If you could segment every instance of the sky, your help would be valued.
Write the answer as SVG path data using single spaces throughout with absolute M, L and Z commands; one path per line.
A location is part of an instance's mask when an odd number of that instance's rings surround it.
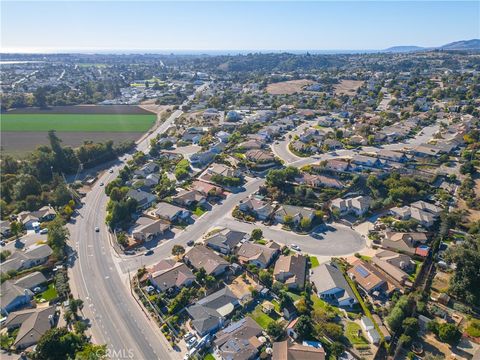
M 1 52 L 117 51 L 121 50 L 146 51 L 259 50 L 357 50 L 380 49 L 401 45 L 438 46 L 454 41 L 480 37 L 480 1 L 336 1 L 279 1 L 222 1 L 218 2 L 196 1 L 57 1 L 0 1 L 1 11 Z

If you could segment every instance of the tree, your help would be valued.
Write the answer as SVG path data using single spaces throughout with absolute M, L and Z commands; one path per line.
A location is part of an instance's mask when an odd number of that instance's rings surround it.
M 107 359 L 107 349 L 106 345 L 87 344 L 81 351 L 77 352 L 75 356 L 75 360 L 100 360 Z
M 261 270 L 259 274 L 260 281 L 264 284 L 269 288 L 272 286 L 273 282 L 273 277 L 268 271 L 264 270 Z
M 301 229 L 306 230 L 308 230 L 310 228 L 311 224 L 311 220 L 309 218 L 305 217 L 301 219 L 300 224 Z
M 35 90 L 34 95 L 34 104 L 42 109 L 47 108 L 47 102 L 46 91 L 44 87 L 39 87 Z
M 293 217 L 290 215 L 285 215 L 283 219 L 284 223 L 289 226 L 291 226 L 293 223 Z
M 252 230 L 251 237 L 252 240 L 260 240 L 263 236 L 263 231 L 261 229 L 257 228 L 256 228 Z
M 185 253 L 185 248 L 183 246 L 179 245 L 174 245 L 172 249 L 172 255 L 177 256 L 179 256 Z
M 199 269 L 195 275 L 196 277 L 197 282 L 204 286 L 207 275 L 206 271 L 203 267 Z
M 23 226 L 20 222 L 16 221 L 12 221 L 10 225 L 10 230 L 12 234 L 13 235 L 17 238 L 19 237 L 17 236 L 21 233 Z
M 411 337 L 415 337 L 419 330 L 419 326 L 418 319 L 413 317 L 410 317 L 403 320 L 402 325 L 403 331 L 405 335 L 407 335 Z
M 275 321 L 271 321 L 267 326 L 267 331 L 268 335 L 272 337 L 273 340 L 275 340 L 283 336 L 284 332 L 283 326 L 279 323 Z
M 345 351 L 345 347 L 341 342 L 335 341 L 330 346 L 330 352 L 333 356 L 335 359 L 339 358 L 341 354 Z
M 16 182 L 13 188 L 13 197 L 18 201 L 23 200 L 29 195 L 40 195 L 41 191 L 41 185 L 39 181 L 33 176 L 28 174 L 21 174 L 16 177 Z
M 299 338 L 302 339 L 310 338 L 312 337 L 313 329 L 312 321 L 310 317 L 305 315 L 301 315 L 298 319 L 297 323 L 295 325 L 295 330 L 298 335 Z
M 74 358 L 76 352 L 82 349 L 85 343 L 83 336 L 71 333 L 65 328 L 52 328 L 42 335 L 36 347 L 33 358 L 37 360 L 53 360 Z
M 64 255 L 64 250 L 66 243 L 67 239 L 70 235 L 68 229 L 64 225 L 63 219 L 57 216 L 54 220 L 49 223 L 47 236 L 48 244 L 52 249 L 55 256 L 59 259 L 63 259 L 65 254 Z
M 438 338 L 443 342 L 444 342 L 448 343 L 452 345 L 454 344 L 460 339 L 461 335 L 460 331 L 458 329 L 455 325 L 456 324 L 448 323 L 443 323 L 438 326 Z

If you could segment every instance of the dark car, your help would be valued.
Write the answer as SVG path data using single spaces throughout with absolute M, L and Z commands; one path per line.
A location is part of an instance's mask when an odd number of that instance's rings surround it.
M 190 240 L 186 243 L 187 245 L 188 246 L 193 246 L 194 244 L 194 240 Z
M 148 256 L 153 254 L 155 252 L 153 250 L 149 250 L 145 252 L 145 256 Z

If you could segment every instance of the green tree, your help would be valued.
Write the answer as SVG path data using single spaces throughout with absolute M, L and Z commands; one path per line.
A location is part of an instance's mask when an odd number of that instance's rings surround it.
M 76 352 L 82 349 L 85 344 L 83 336 L 71 333 L 65 328 L 53 328 L 44 333 L 37 344 L 33 357 L 36 360 L 53 360 L 74 358 Z
M 267 332 L 270 337 L 272 337 L 273 340 L 275 340 L 283 336 L 284 332 L 283 326 L 279 323 L 275 321 L 271 321 L 267 326 Z
M 252 240 L 259 240 L 263 237 L 263 233 L 261 229 L 257 228 L 256 228 L 252 230 L 251 237 Z
M 308 230 L 311 226 L 311 220 L 308 218 L 305 217 L 301 219 L 300 223 L 300 227 L 304 230 Z
M 13 188 L 13 195 L 16 201 L 23 200 L 29 195 L 40 195 L 41 191 L 41 185 L 39 181 L 34 176 L 27 174 L 21 174 L 16 177 L 16 183 Z
M 47 236 L 48 244 L 52 249 L 55 256 L 59 259 L 63 259 L 65 255 L 64 251 L 65 249 L 66 242 L 70 234 L 68 230 L 65 226 L 64 222 L 62 218 L 57 216 L 55 219 L 48 224 L 48 231 Z
M 107 349 L 106 345 L 87 344 L 81 351 L 77 352 L 75 356 L 75 360 L 100 360 L 107 359 Z
M 438 326 L 438 338 L 443 342 L 445 342 L 453 345 L 454 344 L 460 339 L 461 335 L 460 331 L 458 329 L 454 324 L 450 323 L 443 323 Z
M 273 283 L 273 277 L 268 271 L 264 270 L 261 270 L 259 274 L 260 281 L 264 284 L 270 289 Z
M 295 325 L 295 330 L 298 335 L 299 339 L 307 339 L 312 337 L 313 330 L 313 326 L 312 321 L 310 317 L 305 315 L 301 315 L 298 319 L 297 323 Z
M 185 253 L 185 248 L 183 246 L 179 245 L 174 245 L 172 249 L 172 255 L 177 256 L 179 256 Z

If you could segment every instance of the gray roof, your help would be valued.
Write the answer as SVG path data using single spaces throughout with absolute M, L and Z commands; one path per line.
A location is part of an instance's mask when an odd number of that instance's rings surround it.
M 338 299 L 340 300 L 348 298 L 355 298 L 353 291 L 346 280 L 342 272 L 338 269 L 330 264 L 323 264 L 313 269 L 310 278 L 311 282 L 313 282 L 318 292 L 323 292 L 332 289 L 336 288 L 340 288 L 345 290 L 344 296 Z
M 195 269 L 204 268 L 209 275 L 215 272 L 219 266 L 225 266 L 230 264 L 221 257 L 209 249 L 202 245 L 198 245 L 190 249 L 185 255 L 186 258 Z
M 22 277 L 15 281 L 15 285 L 19 286 L 24 289 L 32 289 L 42 284 L 47 282 L 46 278 L 42 273 L 37 271 L 29 274 L 23 277 Z
M 20 326 L 18 333 L 13 345 L 17 347 L 29 346 L 32 342 L 35 343 L 40 339 L 42 335 L 52 327 L 50 320 L 50 316 L 54 316 L 55 312 L 55 307 L 53 306 L 30 309 L 14 312 L 9 314 L 5 324 L 5 326 L 10 327 Z
M 157 216 L 164 217 L 172 218 L 173 217 L 180 212 L 186 210 L 180 207 L 169 203 L 163 202 L 162 202 L 156 205 L 154 212 Z
M 18 270 L 24 265 L 25 261 L 32 260 L 39 260 L 48 258 L 53 252 L 49 245 L 45 244 L 41 244 L 39 245 L 34 245 L 30 247 L 25 251 L 17 251 L 12 254 L 6 261 L 2 263 L 1 270 L 3 272 L 7 272 L 10 270 Z
M 222 289 L 200 300 L 194 305 L 187 308 L 187 311 L 192 318 L 192 325 L 201 335 L 220 324 L 223 317 L 222 314 L 226 315 L 224 310 L 222 308 L 231 305 L 232 311 L 234 306 L 238 303 L 238 300 L 233 293 L 228 287 Z
M 138 190 L 132 189 L 130 189 L 127 194 L 127 196 L 136 200 L 139 206 L 143 206 L 144 205 L 152 202 L 156 200 L 156 196 L 150 193 L 137 189 Z
M 224 229 L 219 232 L 206 239 L 206 244 L 211 246 L 215 246 L 221 248 L 226 248 L 224 249 L 232 250 L 236 245 L 240 243 L 240 242 L 247 234 L 243 232 L 228 229 Z
M 259 336 L 262 332 L 262 328 L 250 317 L 246 317 L 236 322 L 232 323 L 221 331 L 217 333 L 214 342 L 216 347 L 220 347 L 228 341 L 229 339 L 234 338 L 245 339 L 247 340 L 254 336 Z
M 0 289 L 0 297 L 2 308 L 7 306 L 13 302 L 16 298 L 21 297 L 27 294 L 31 297 L 34 294 L 29 290 L 15 284 L 13 281 L 8 280 L 1 284 Z

